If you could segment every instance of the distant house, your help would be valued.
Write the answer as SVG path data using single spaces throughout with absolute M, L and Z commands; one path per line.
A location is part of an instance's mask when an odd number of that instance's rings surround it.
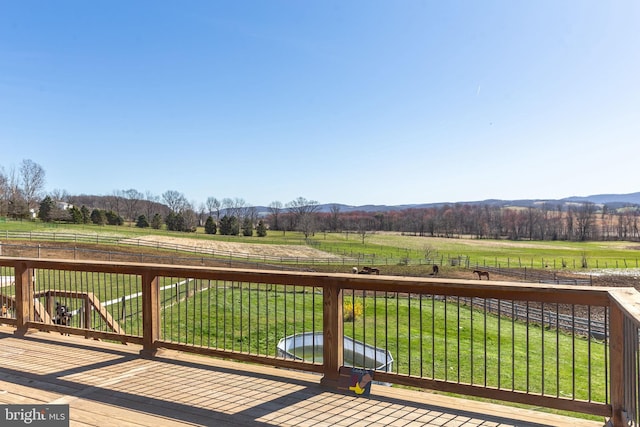
M 69 203 L 60 201 L 57 201 L 56 204 L 56 208 L 63 210 L 67 210 L 73 208 L 73 205 Z

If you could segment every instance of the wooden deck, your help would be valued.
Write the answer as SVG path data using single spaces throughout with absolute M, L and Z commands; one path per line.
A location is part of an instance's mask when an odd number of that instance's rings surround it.
M 509 426 L 531 427 L 554 426 L 599 427 L 605 422 L 590 421 L 427 393 L 373 384 L 370 397 L 340 394 L 321 387 L 317 375 L 239 363 L 170 351 L 164 351 L 152 360 L 139 357 L 140 346 L 107 343 L 52 333 L 37 332 L 21 337 L 14 335 L 12 328 L 0 327 L 0 404 L 70 404 L 70 426 L 269 426 Z

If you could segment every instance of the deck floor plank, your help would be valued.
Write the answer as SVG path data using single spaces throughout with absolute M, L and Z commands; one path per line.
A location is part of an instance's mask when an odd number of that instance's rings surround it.
M 0 327 L 0 404 L 69 404 L 71 425 L 75 427 L 102 426 L 153 427 L 202 426 L 366 426 L 371 427 L 394 426 L 536 427 L 553 426 L 598 427 L 605 421 L 591 421 L 420 391 L 374 385 L 368 398 L 334 392 L 319 385 L 320 375 L 224 360 L 173 351 L 163 350 L 153 359 L 140 358 L 140 346 L 118 344 L 41 332 L 19 336 L 14 335 L 11 327 Z

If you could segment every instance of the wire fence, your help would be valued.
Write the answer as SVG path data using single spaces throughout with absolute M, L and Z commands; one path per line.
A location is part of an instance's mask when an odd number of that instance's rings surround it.
M 485 257 L 474 259 L 467 255 L 438 253 L 426 255 L 422 252 L 414 249 L 397 248 L 397 254 L 393 256 L 383 256 L 358 252 L 357 250 L 340 248 L 311 240 L 300 240 L 300 245 L 308 245 L 331 254 L 326 257 L 292 256 L 276 256 L 265 253 L 260 254 L 238 251 L 232 251 L 209 247 L 203 244 L 185 244 L 103 234 L 93 234 L 4 230 L 0 235 L 0 239 L 4 239 L 5 243 L 0 242 L 0 257 L 12 245 L 6 241 L 55 242 L 68 244 L 118 246 L 148 248 L 172 253 L 176 255 L 156 255 L 140 254 L 137 260 L 158 258 L 164 260 L 199 257 L 204 265 L 206 258 L 214 258 L 216 262 L 224 261 L 226 266 L 238 263 L 245 265 L 257 264 L 261 265 L 272 264 L 281 266 L 338 265 L 361 267 L 367 265 L 389 266 L 396 265 L 433 265 L 470 268 L 481 267 L 485 269 L 515 270 L 519 269 L 525 272 L 524 280 L 536 280 L 526 276 L 526 272 L 536 269 L 549 269 L 555 271 L 566 269 L 603 269 L 640 268 L 640 258 L 605 260 L 592 259 L 582 256 L 573 258 L 565 257 L 532 257 L 528 259 L 517 257 L 489 258 Z M 47 246 L 41 243 L 35 255 L 20 255 L 25 256 L 46 257 L 41 251 L 75 251 L 74 259 L 83 252 L 93 252 L 91 249 L 76 247 L 72 248 Z M 553 279 L 552 283 L 564 283 Z M 105 251 L 112 254 L 118 251 Z

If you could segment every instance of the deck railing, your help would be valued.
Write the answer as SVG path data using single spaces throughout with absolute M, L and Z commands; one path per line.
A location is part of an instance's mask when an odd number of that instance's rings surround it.
M 166 265 L 0 257 L 0 303 L 7 308 L 0 323 L 14 325 L 18 334 L 34 329 L 142 345 L 142 356 L 149 357 L 166 348 L 321 373 L 323 385 L 338 387 L 341 366 L 372 368 L 376 382 L 405 385 L 597 415 L 609 418 L 613 426 L 638 425 L 640 294 L 631 288 L 611 288 L 484 281 L 197 267 Z M 68 311 L 66 317 L 59 312 L 62 306 Z

